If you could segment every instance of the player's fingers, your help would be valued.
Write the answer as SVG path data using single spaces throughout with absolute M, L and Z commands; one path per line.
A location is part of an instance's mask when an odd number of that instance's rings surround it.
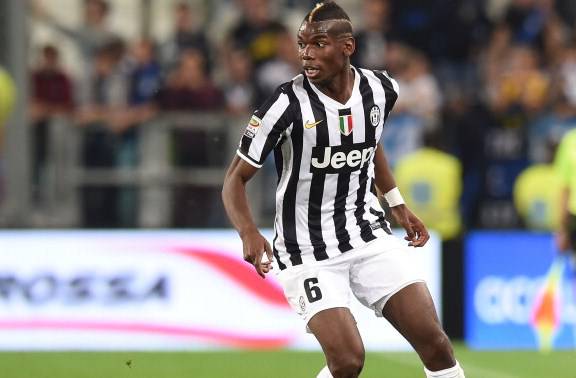
M 426 244 L 430 237 L 428 232 L 424 225 L 422 223 L 418 223 L 416 226 L 418 236 L 416 240 L 414 241 L 413 245 L 416 247 L 421 247 L 425 245 Z
M 265 278 L 264 272 L 262 270 L 262 266 L 263 264 L 261 262 L 263 253 L 265 253 L 262 251 L 258 251 L 260 252 L 256 252 L 256 255 L 253 264 L 255 267 L 258 274 L 263 278 Z
M 423 233 L 423 239 L 422 246 L 423 246 L 427 243 L 430 238 L 430 236 L 426 228 L 425 230 L 424 228 Z
M 414 230 L 414 229 L 410 223 L 406 223 L 406 225 L 404 226 L 406 233 L 406 235 L 405 240 L 406 240 L 410 242 L 409 245 L 412 245 L 416 238 L 416 234 Z
M 252 264 L 254 264 L 255 259 L 253 255 L 249 254 L 245 254 L 244 256 L 244 260 L 249 263 Z
M 265 250 L 268 260 L 268 262 L 272 262 L 273 260 L 273 251 L 270 244 L 269 244 L 267 240 L 265 243 Z
M 267 273 L 271 270 L 273 269 L 273 268 L 270 262 L 265 262 L 261 264 L 261 269 L 263 273 Z
M 255 260 L 254 261 L 254 256 L 250 248 L 244 246 L 243 251 L 243 257 L 244 261 L 249 262 L 247 263 L 253 264 Z
M 265 278 L 265 275 L 260 264 L 255 264 L 255 267 L 256 271 L 260 277 Z

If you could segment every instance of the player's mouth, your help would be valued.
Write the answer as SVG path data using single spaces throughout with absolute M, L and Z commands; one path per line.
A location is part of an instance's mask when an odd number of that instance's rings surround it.
M 317 77 L 320 73 L 320 72 L 319 68 L 312 66 L 304 66 L 303 68 L 305 73 L 308 78 L 313 79 Z

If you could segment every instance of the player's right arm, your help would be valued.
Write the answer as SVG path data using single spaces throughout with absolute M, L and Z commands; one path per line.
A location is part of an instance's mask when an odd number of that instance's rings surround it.
M 273 258 L 271 246 L 265 238 L 260 233 L 254 221 L 248 202 L 246 192 L 246 184 L 254 175 L 259 170 L 236 155 L 232 161 L 229 167 L 225 177 L 222 193 L 222 198 L 226 212 L 231 222 L 238 232 L 243 242 L 243 252 L 244 260 L 254 265 L 257 272 L 262 278 L 271 268 L 271 262 Z M 268 258 L 268 262 L 261 263 L 262 257 L 265 252 Z
M 270 270 L 273 257 L 271 246 L 257 229 L 249 207 L 246 192 L 246 184 L 263 164 L 266 158 L 282 140 L 282 136 L 285 131 L 292 123 L 292 114 L 288 92 L 291 92 L 292 81 L 279 86 L 271 97 L 255 111 L 246 127 L 235 156 L 226 174 L 222 194 L 224 205 L 229 218 L 242 239 L 244 259 L 255 266 L 257 272 L 262 277 Z M 262 264 L 261 260 L 264 253 L 268 254 L 268 262 Z

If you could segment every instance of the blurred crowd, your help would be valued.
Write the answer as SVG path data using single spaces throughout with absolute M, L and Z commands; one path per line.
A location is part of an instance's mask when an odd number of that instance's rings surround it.
M 352 64 L 360 67 L 387 70 L 400 84 L 400 97 L 387 123 L 382 141 L 392 166 L 397 167 L 407 157 L 423 148 L 432 147 L 456 158 L 459 175 L 441 185 L 463 188 L 456 199 L 462 228 L 517 228 L 527 224 L 514 202 L 514 187 L 517 177 L 534 164 L 550 164 L 559 139 L 568 129 L 576 127 L 576 2 L 572 0 L 342 0 L 341 4 L 353 15 L 357 45 Z M 315 1 L 228 0 L 219 2 L 238 10 L 235 22 L 218 39 L 206 31 L 210 28 L 195 17 L 201 6 L 184 1 L 173 2 L 173 30 L 168 39 L 157 41 L 147 38 L 128 40 L 109 28 L 107 19 L 114 10 L 112 1 L 84 0 L 84 23 L 72 28 L 61 24 L 55 12 L 35 3 L 32 12 L 35 21 L 43 23 L 74 42 L 80 53 L 82 72 L 74 77 L 61 62 L 59 47 L 51 44 L 40 46 L 31 74 L 31 114 L 36 144 L 36 176 L 40 177 L 46 139 L 46 123 L 54 116 L 66 116 L 85 127 L 84 149 L 86 166 L 133 166 L 137 164 L 138 126 L 163 111 L 216 111 L 238 116 L 240 121 L 230 127 L 242 127 L 248 113 L 255 108 L 281 83 L 289 80 L 300 72 L 294 28 L 283 16 L 288 11 L 304 16 Z M 124 207 L 130 208 L 130 190 L 114 188 L 108 194 L 100 189 L 85 192 L 87 206 L 93 206 L 95 213 L 104 203 L 124 197 Z M 113 219 L 101 219 L 95 226 L 131 226 L 130 215 L 123 218 L 121 210 Z M 183 148 L 194 148 L 194 137 L 182 138 Z

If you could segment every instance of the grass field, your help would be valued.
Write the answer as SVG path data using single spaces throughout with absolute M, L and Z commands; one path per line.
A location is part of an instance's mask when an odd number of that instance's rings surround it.
M 73 352 L 65 353 L 0 353 L 0 377 L 5 378 L 184 378 L 301 378 L 314 377 L 323 365 L 323 355 L 319 353 L 273 351 L 271 352 L 201 352 L 179 353 L 146 353 L 138 352 L 104 353 Z M 456 349 L 458 358 L 465 369 L 467 378 L 576 378 L 576 351 L 564 351 L 542 354 L 535 352 L 485 352 L 471 351 L 457 344 Z M 362 378 L 388 377 L 393 378 L 416 378 L 423 377 L 423 371 L 415 353 L 368 353 Z

